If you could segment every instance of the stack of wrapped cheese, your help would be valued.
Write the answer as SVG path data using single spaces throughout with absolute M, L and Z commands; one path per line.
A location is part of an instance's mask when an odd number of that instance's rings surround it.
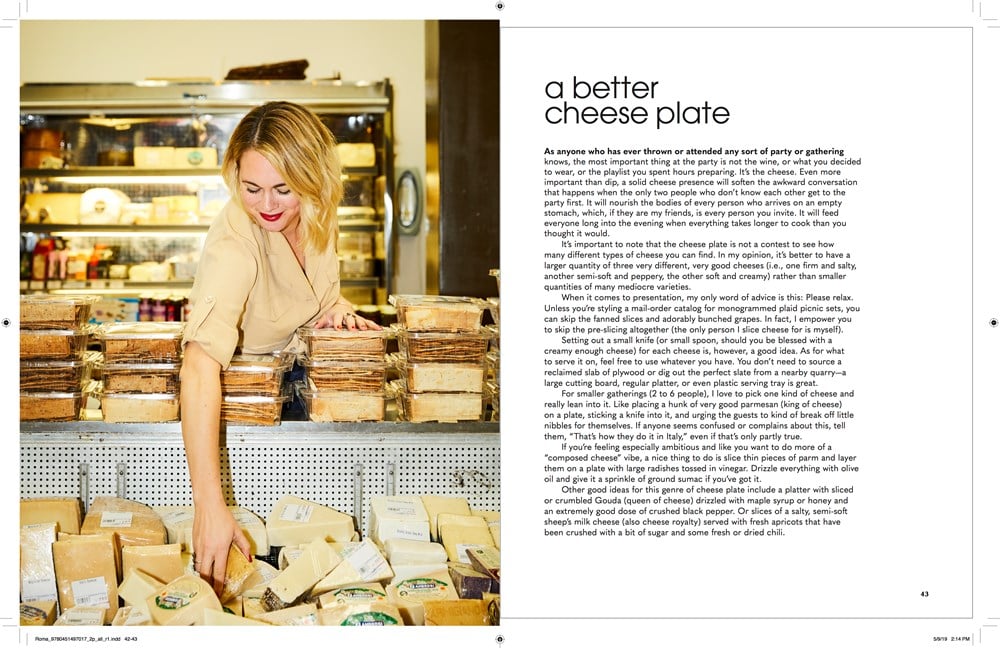
M 222 370 L 220 378 L 223 399 L 221 405 L 221 417 L 228 423 L 246 425 L 275 425 L 280 423 L 282 407 L 288 396 L 283 393 L 285 375 L 294 360 L 291 354 L 283 353 L 273 354 L 236 354 L 231 360 L 229 366 Z
M 386 347 L 389 331 L 385 329 L 377 330 L 360 330 L 302 327 L 297 332 L 305 342 L 307 350 L 305 362 L 306 382 L 299 392 L 305 402 L 310 420 L 320 422 L 343 421 L 381 421 L 385 419 L 386 359 Z
M 490 399 L 492 420 L 498 421 L 500 413 L 500 298 L 488 298 L 490 312 L 493 322 L 491 326 L 495 333 L 490 342 L 490 348 L 487 354 L 487 378 L 486 389 Z M 500 288 L 500 269 L 491 269 L 490 274 L 496 278 L 498 293 Z
M 21 624 L 28 625 L 444 625 L 497 623 L 492 609 L 499 605 L 498 518 L 498 512 L 472 511 L 464 498 L 431 495 L 372 498 L 369 520 L 370 534 L 360 539 L 351 516 L 329 507 L 288 494 L 275 502 L 265 522 L 246 509 L 230 507 L 257 557 L 272 555 L 280 547 L 278 566 L 261 559 L 248 560 L 233 544 L 229 551 L 225 582 L 219 595 L 195 572 L 190 552 L 193 512 L 190 506 L 150 506 L 119 498 L 98 496 L 81 520 L 81 502 L 70 497 L 24 499 L 21 503 Z
M 89 296 L 24 295 L 20 301 L 20 416 L 23 421 L 69 421 L 78 419 L 84 402 L 83 387 L 89 378 L 89 365 L 84 358 L 91 333 L 88 323 L 94 298 Z
M 391 295 L 389 301 L 397 309 L 398 323 L 395 329 L 400 351 L 396 366 L 401 378 L 395 389 L 399 414 L 403 420 L 415 422 L 437 421 L 444 422 L 482 420 L 485 409 L 484 387 L 488 344 L 493 334 L 482 326 L 482 315 L 488 304 L 484 299 L 468 297 L 421 295 Z
M 179 380 L 183 324 L 179 322 L 118 322 L 101 324 L 96 335 L 100 342 L 103 356 L 101 408 L 104 421 L 118 423 L 150 423 L 176 421 L 180 415 Z

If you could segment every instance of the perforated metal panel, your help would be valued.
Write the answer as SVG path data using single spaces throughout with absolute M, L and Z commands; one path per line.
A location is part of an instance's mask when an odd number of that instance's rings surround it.
M 226 432 L 220 454 L 224 492 L 229 501 L 266 516 L 279 496 L 291 494 L 353 514 L 362 532 L 366 533 L 370 497 L 377 495 L 429 493 L 465 497 L 474 509 L 500 510 L 500 457 L 498 424 L 478 423 L 465 425 L 389 424 L 348 425 L 322 428 L 310 423 L 286 423 L 276 428 L 233 427 Z M 84 422 L 73 424 L 73 432 L 57 424 L 24 424 L 21 436 L 21 497 L 65 495 L 82 497 L 86 506 L 97 496 L 119 496 L 154 505 L 191 505 L 190 484 L 179 424 L 144 425 L 140 434 L 134 426 Z

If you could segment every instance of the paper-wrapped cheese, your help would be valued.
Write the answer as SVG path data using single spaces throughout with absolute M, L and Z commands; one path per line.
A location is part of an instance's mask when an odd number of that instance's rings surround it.
M 402 538 L 419 541 L 427 541 L 430 537 L 430 531 L 428 514 L 419 496 L 396 495 L 398 496 L 373 496 L 370 501 L 369 534 L 377 543 L 383 545 L 388 540 L 394 538 Z
M 306 544 L 317 538 L 334 541 L 349 541 L 355 534 L 353 517 L 334 509 L 287 494 L 278 500 L 268 515 L 266 523 L 269 544 L 273 546 L 282 546 Z

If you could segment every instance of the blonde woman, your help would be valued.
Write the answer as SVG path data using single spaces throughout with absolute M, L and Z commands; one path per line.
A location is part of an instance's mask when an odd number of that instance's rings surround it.
M 220 370 L 227 367 L 238 347 L 242 353 L 268 353 L 298 346 L 295 330 L 302 325 L 354 329 L 379 329 L 378 325 L 356 315 L 351 304 L 340 295 L 339 264 L 336 250 L 338 205 L 342 196 L 341 168 L 334 139 L 324 124 L 307 108 L 288 102 L 270 102 L 252 110 L 238 123 L 227 146 L 221 171 L 232 197 L 210 227 L 190 297 L 191 308 L 183 340 L 184 350 L 181 374 L 181 422 L 195 509 L 192 550 L 195 570 L 221 593 L 231 542 L 251 560 L 250 545 L 229 510 L 222 491 L 219 455 L 219 428 L 221 401 Z

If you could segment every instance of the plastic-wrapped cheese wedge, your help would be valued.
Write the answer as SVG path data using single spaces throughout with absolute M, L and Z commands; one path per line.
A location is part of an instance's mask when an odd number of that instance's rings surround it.
M 56 540 L 58 523 L 53 521 L 27 525 L 20 527 L 20 583 L 21 601 L 27 603 L 38 601 L 56 600 L 58 596 L 52 546 Z
M 449 560 L 469 564 L 471 561 L 465 551 L 467 547 L 480 546 L 494 547 L 493 538 L 490 532 L 488 523 L 482 518 L 477 516 L 443 513 L 438 516 L 439 533 Z
M 430 540 L 430 531 L 428 515 L 420 496 L 373 496 L 370 501 L 369 534 L 376 542 L 383 545 L 389 538 L 404 538 L 414 540 Z
M 301 604 L 273 611 L 263 613 L 254 617 L 257 620 L 273 625 L 319 625 L 318 614 L 318 607 L 313 603 Z
M 352 603 L 319 610 L 320 625 L 351 626 L 404 626 L 404 621 L 397 607 L 383 602 L 372 602 L 370 603 Z
M 258 619 L 248 618 L 209 608 L 203 611 L 203 625 L 210 626 L 229 626 L 248 625 L 265 626 L 269 624 Z
M 197 575 L 186 574 L 165 585 L 147 599 L 146 603 L 155 625 L 167 625 L 178 626 L 201 625 L 204 620 L 204 609 L 214 609 L 221 612 L 222 607 L 211 586 Z
M 397 538 L 392 538 L 385 541 L 384 547 L 390 566 L 410 564 L 445 563 L 448 559 L 447 554 L 443 545 L 435 542 Z
M 421 498 L 428 515 L 430 523 L 431 540 L 436 541 L 440 540 L 438 532 L 438 515 L 441 513 L 451 513 L 463 515 L 470 515 L 471 511 L 470 506 L 466 498 L 453 496 L 429 495 L 423 495 Z
M 119 597 L 117 587 L 118 580 L 116 567 L 117 547 L 114 534 L 103 533 L 94 535 L 59 534 L 57 541 L 52 544 L 53 561 L 59 593 L 60 610 L 65 611 L 74 606 L 106 608 L 108 622 L 117 613 Z
M 295 605 L 301 597 L 342 562 L 341 556 L 321 537 L 311 542 L 295 560 L 269 583 L 261 599 L 264 609 L 268 611 L 272 611 Z
M 328 608 L 338 605 L 361 603 L 383 602 L 387 599 L 384 587 L 378 582 L 367 582 L 339 587 L 323 594 L 318 599 L 318 603 L 321 609 Z
M 392 578 L 393 572 L 385 558 L 370 538 L 366 538 L 362 541 L 345 547 L 341 552 L 342 562 L 312 588 L 311 596 L 318 596 L 335 588 L 353 583 L 388 580 Z
M 266 518 L 266 526 L 269 544 L 273 546 L 284 546 L 306 544 L 317 538 L 334 541 L 349 541 L 355 534 L 353 517 L 331 508 L 290 495 L 279 498 Z

